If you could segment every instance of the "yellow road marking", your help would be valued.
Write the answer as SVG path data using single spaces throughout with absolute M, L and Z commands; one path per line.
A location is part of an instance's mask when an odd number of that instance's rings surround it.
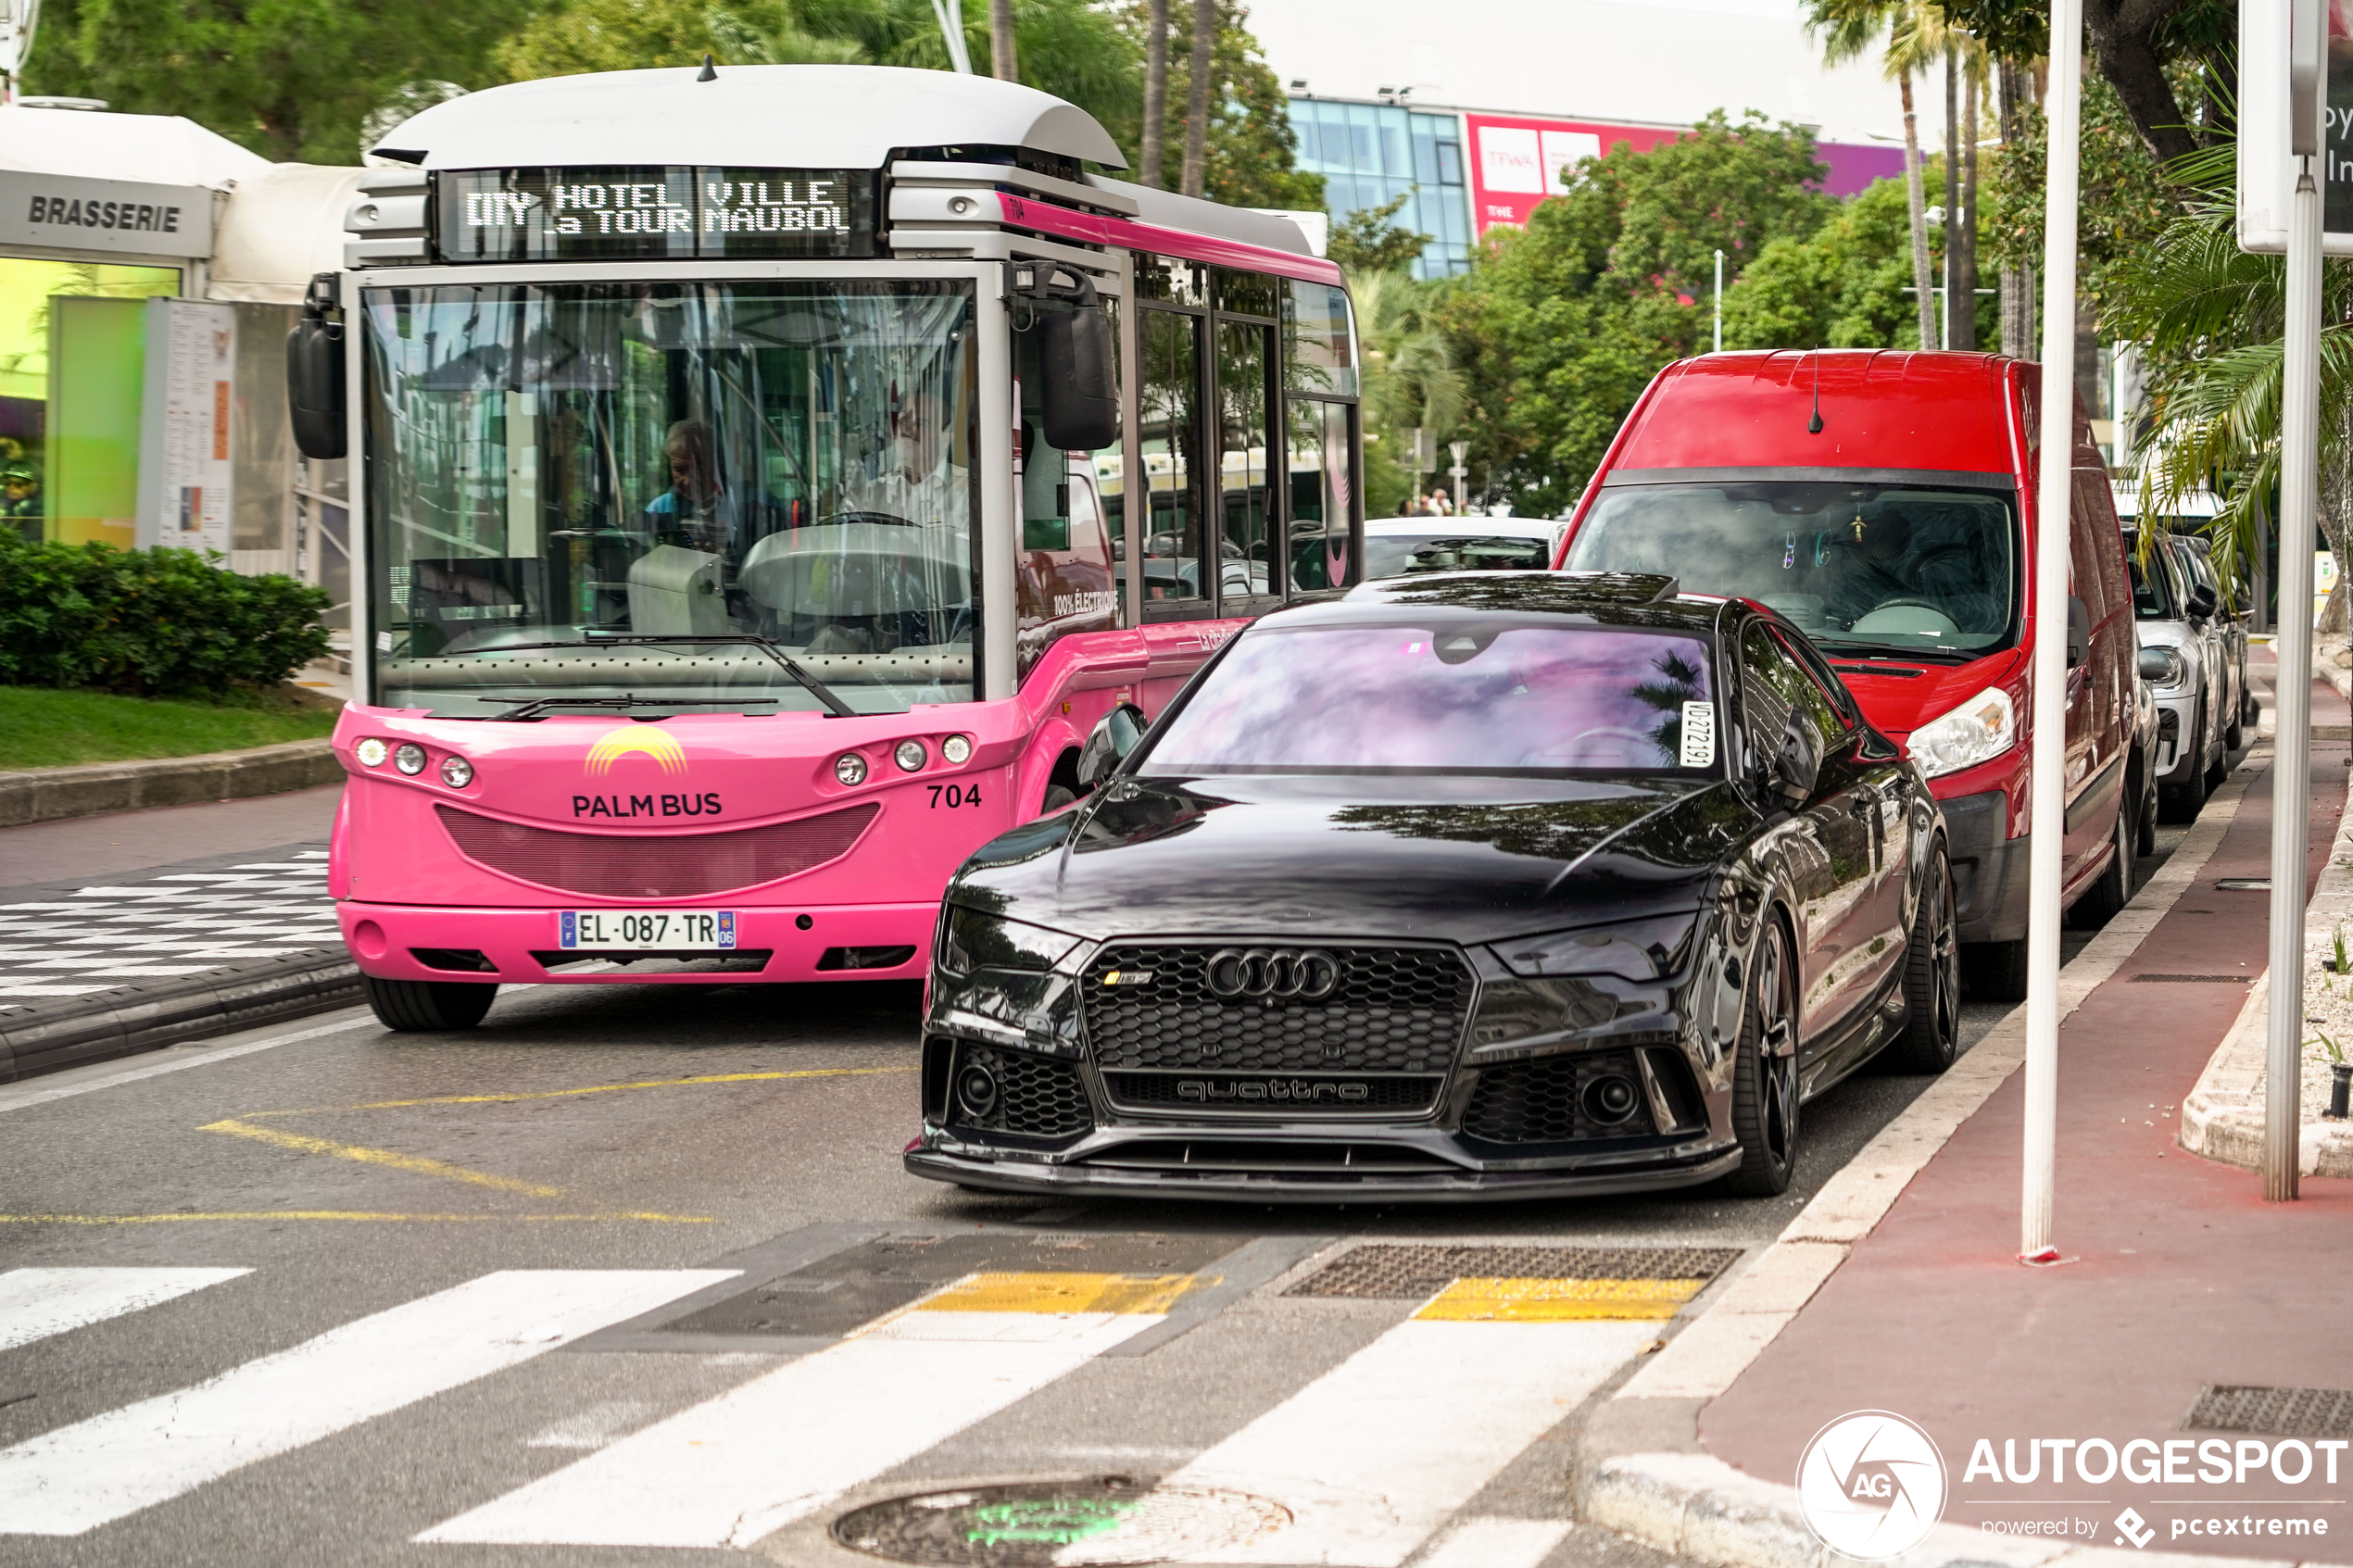
M 971 1275 L 916 1306 L 915 1311 L 950 1312 L 1112 1313 L 1115 1314 L 1164 1313 L 1198 1282 L 1193 1274 L 1175 1274 L 1155 1276 L 1040 1272 L 983 1272 Z
M 508 1221 L 535 1223 L 634 1222 L 684 1223 L 713 1223 L 714 1217 L 630 1211 L 590 1213 L 509 1214 L 417 1213 L 324 1210 L 266 1210 L 251 1211 L 184 1212 L 136 1215 L 37 1214 L 0 1214 L 0 1223 L 85 1225 L 120 1225 L 208 1222 L 305 1220 L 308 1221 L 403 1223 L 487 1223 Z
M 1460 1278 L 1414 1315 L 1418 1320 L 1524 1322 L 1664 1319 L 1673 1317 L 1680 1307 L 1694 1298 L 1708 1282 L 1700 1280 L 1489 1278 Z
M 540 1198 L 563 1197 L 562 1189 L 476 1171 L 438 1160 L 390 1150 L 345 1144 L 255 1126 L 233 1118 L 208 1124 L 198 1130 L 241 1136 L 303 1153 L 319 1154 Z
M 271 1118 L 344 1110 L 367 1110 L 443 1105 L 501 1103 L 560 1098 L 662 1087 L 912 1073 L 920 1069 L 912 1065 L 860 1069 L 823 1069 L 728 1073 L 610 1084 L 550 1091 L 485 1093 L 372 1102 L 353 1105 L 246 1113 L 252 1118 Z

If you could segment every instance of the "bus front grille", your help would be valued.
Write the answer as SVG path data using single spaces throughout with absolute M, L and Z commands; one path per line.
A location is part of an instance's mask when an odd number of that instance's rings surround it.
M 812 817 L 727 832 L 641 836 L 569 832 L 505 822 L 443 805 L 434 808 L 454 845 L 467 859 L 496 872 L 539 886 L 589 896 L 629 898 L 696 897 L 752 887 L 806 872 L 845 856 L 878 812 L 877 804 L 866 803 Z

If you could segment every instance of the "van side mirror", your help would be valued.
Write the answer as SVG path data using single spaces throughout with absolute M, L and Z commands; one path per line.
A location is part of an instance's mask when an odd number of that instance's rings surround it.
M 2214 588 L 2203 582 L 2193 584 L 2188 596 L 2187 606 L 2192 620 L 2203 621 L 2213 617 L 2219 608 L 2219 597 Z
M 2091 624 L 2087 605 L 2080 596 L 2070 596 L 2069 601 L 2067 634 L 2067 664 L 2070 669 L 2081 668 L 2089 662 Z
M 1082 273 L 1048 267 L 1036 268 L 1034 281 L 1023 287 L 1016 267 L 1016 292 L 1039 304 L 1035 327 L 1041 334 L 1041 433 L 1047 445 L 1064 451 L 1092 451 L 1113 445 L 1118 434 L 1118 401 L 1110 321 L 1092 281 Z
M 1791 709 L 1770 768 L 1772 788 L 1793 808 L 1810 800 L 1816 788 L 1822 761 L 1821 739 L 1818 731 L 1801 709 Z
M 347 454 L 344 329 L 333 272 L 314 275 L 305 300 L 301 317 L 287 340 L 286 367 L 290 419 L 296 445 L 305 458 L 320 460 L 342 458 Z
M 1079 792 L 1091 793 L 1110 777 L 1139 744 L 1148 724 L 1144 715 L 1133 704 L 1122 703 L 1111 709 L 1096 723 L 1082 749 L 1076 771 Z

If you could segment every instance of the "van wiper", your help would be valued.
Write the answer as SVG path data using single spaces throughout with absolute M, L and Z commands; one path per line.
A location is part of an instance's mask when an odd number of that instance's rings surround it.
M 1979 656 L 1969 651 L 1935 644 L 1914 648 L 1892 646 L 1886 644 L 1816 635 L 1812 639 L 1824 649 L 1835 649 L 1840 656 L 1894 662 L 1967 662 Z
M 776 703 L 774 697 L 640 697 L 631 695 L 607 696 L 552 696 L 536 698 L 517 707 L 490 716 L 490 721 L 511 721 L 536 717 L 549 709 L 565 708 L 627 709 L 641 708 L 714 706 L 726 707 Z
M 831 717 L 857 717 L 857 711 L 788 655 L 774 640 L 761 633 L 741 632 L 700 634 L 669 634 L 644 633 L 606 633 L 590 631 L 584 639 L 588 646 L 621 645 L 731 645 L 754 646 L 768 656 L 801 686 L 825 705 Z

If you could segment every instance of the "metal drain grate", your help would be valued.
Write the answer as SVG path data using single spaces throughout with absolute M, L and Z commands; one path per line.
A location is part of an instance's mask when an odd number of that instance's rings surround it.
M 2204 1388 L 2183 1422 L 2183 1429 L 2252 1433 L 2306 1438 L 2353 1438 L 2353 1390 L 2275 1387 L 2254 1386 L 2209 1386 Z
M 2247 984 L 2257 977 L 2246 974 L 2196 974 L 2144 972 L 2129 976 L 2129 983 L 2215 984 Z
M 1515 1247 L 1370 1245 L 1354 1248 L 1284 1293 L 1288 1296 L 1417 1299 L 1433 1296 L 1463 1279 L 1608 1280 L 1710 1280 L 1743 1256 L 1739 1248 L 1612 1248 Z

